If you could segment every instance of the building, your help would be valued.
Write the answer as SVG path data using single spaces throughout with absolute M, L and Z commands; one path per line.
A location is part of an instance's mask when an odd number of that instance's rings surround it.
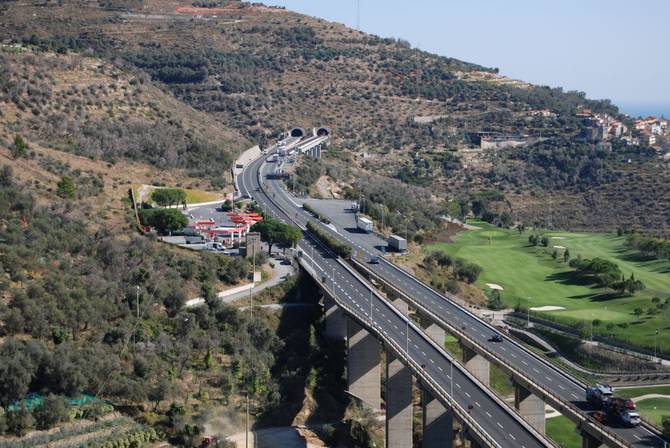
M 261 234 L 258 232 L 247 232 L 245 240 L 246 240 L 246 244 L 244 252 L 245 256 L 249 257 L 255 254 L 260 254 L 262 250 L 261 239 Z

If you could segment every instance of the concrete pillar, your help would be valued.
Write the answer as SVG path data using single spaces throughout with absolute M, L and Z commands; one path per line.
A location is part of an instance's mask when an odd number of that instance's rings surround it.
M 604 444 L 599 440 L 589 434 L 585 432 L 582 432 L 582 448 L 598 448 L 605 447 L 605 444 Z
M 489 361 L 469 348 L 462 344 L 461 345 L 463 356 L 463 361 L 467 370 L 487 387 L 490 383 L 490 365 Z
M 526 421 L 537 430 L 542 433 L 545 433 L 546 424 L 545 413 L 545 403 L 541 398 L 533 394 L 524 387 L 518 384 L 515 384 L 515 407 Z
M 441 348 L 445 348 L 445 330 L 435 323 L 430 322 L 424 329 L 425 333 Z
M 439 347 L 444 348 L 445 344 L 445 330 L 433 321 L 430 317 L 423 314 L 422 313 L 418 313 L 419 322 L 424 331 Z
M 422 448 L 452 448 L 454 437 L 453 424 L 453 413 L 427 391 L 422 390 L 421 405 L 422 403 L 423 425 L 423 437 Z
M 387 351 L 386 358 L 386 437 L 386 448 L 404 448 L 412 446 L 412 423 L 413 419 L 412 396 L 412 375 L 409 369 L 405 366 L 391 353 Z
M 339 307 L 333 299 L 326 295 L 324 299 L 325 329 L 325 334 L 329 339 L 337 341 L 344 341 L 347 337 L 347 319 L 343 310 Z
M 348 334 L 347 343 L 348 347 L 347 364 L 348 392 L 376 411 L 381 408 L 380 383 L 380 345 L 376 338 L 366 330 L 351 319 L 347 319 L 347 328 Z

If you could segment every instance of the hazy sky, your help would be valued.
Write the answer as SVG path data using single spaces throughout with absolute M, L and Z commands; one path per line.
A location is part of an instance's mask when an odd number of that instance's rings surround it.
M 446 0 L 360 0 L 360 30 L 386 37 L 401 37 L 424 50 L 500 69 L 502 74 L 535 83 L 585 91 L 590 98 L 611 98 L 618 104 L 632 108 L 641 106 L 670 112 L 670 0 Z M 296 11 L 356 27 L 356 0 L 265 0 L 266 4 L 280 5 Z

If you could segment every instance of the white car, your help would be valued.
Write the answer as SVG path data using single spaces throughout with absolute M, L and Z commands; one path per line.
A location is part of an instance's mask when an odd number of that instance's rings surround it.
M 621 419 L 623 423 L 624 424 L 628 426 L 639 426 L 641 422 L 641 419 L 639 414 L 635 412 L 626 412 L 621 415 Z

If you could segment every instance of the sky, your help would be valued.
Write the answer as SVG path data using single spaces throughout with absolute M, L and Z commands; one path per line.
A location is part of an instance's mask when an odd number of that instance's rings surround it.
M 670 0 L 445 0 L 358 0 L 360 4 L 360 30 L 384 37 L 396 37 L 406 39 L 414 46 L 430 52 L 500 69 L 501 74 L 533 83 L 586 92 L 590 99 L 610 98 L 624 111 L 633 114 L 653 114 L 670 116 Z M 265 0 L 266 4 L 284 6 L 291 10 L 357 27 L 357 0 Z

